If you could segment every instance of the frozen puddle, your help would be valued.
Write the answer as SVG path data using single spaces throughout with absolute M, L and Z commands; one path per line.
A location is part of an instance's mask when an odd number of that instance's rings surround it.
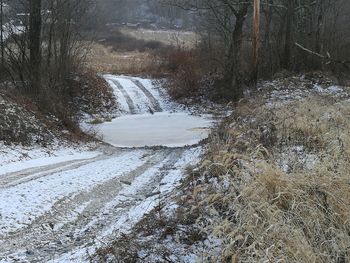
M 104 123 L 99 126 L 99 131 L 103 136 L 103 140 L 114 146 L 121 147 L 132 147 L 155 146 L 178 147 L 197 144 L 200 141 L 208 137 L 209 129 L 211 122 L 209 119 L 190 115 L 186 113 L 171 113 L 156 113 L 153 115 L 146 114 L 136 115 L 129 115 L 118 118 L 109 123 Z
M 108 123 L 105 123 L 95 126 L 105 142 L 117 147 L 138 147 L 151 146 L 182 147 L 188 145 L 195 145 L 208 136 L 212 122 L 210 116 L 194 116 L 185 111 L 178 105 L 174 103 L 169 103 L 169 99 L 163 91 L 153 85 L 151 80 L 121 76 L 105 75 L 106 79 L 113 89 L 120 106 L 121 117 L 115 119 Z

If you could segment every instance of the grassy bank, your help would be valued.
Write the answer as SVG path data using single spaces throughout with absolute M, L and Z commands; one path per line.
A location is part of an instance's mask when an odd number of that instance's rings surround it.
M 282 78 L 260 83 L 259 92 L 242 100 L 233 108 L 234 113 L 215 129 L 210 137 L 208 146 L 201 162 L 197 168 L 190 168 L 181 188 L 173 198 L 173 202 L 160 203 L 159 208 L 139 223 L 131 234 L 122 236 L 110 246 L 97 252 L 97 256 L 99 263 L 108 257 L 127 262 L 192 262 L 196 259 L 200 262 L 348 262 L 350 255 L 349 247 L 350 241 L 350 186 L 349 182 L 350 134 L 350 119 L 349 88 L 332 86 L 332 80 L 319 74 L 299 76 Z

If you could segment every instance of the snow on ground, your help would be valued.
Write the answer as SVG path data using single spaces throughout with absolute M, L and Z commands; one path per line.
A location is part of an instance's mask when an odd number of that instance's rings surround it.
M 125 97 L 124 97 L 122 92 L 118 89 L 117 85 L 111 80 L 107 78 L 106 79 L 107 81 L 110 86 L 111 86 L 116 97 L 117 99 L 118 97 L 118 103 L 119 110 L 121 115 L 127 114 L 129 112 L 129 108 Z
M 163 88 L 162 90 L 161 84 L 158 81 L 147 79 L 136 77 L 133 78 L 141 82 L 152 94 L 159 102 L 163 110 L 163 111 L 170 112 L 190 112 L 184 106 L 174 102 L 166 92 Z
M 197 147 L 185 151 L 179 160 L 175 163 L 173 168 L 170 172 L 166 173 L 159 183 L 158 182 L 159 187 L 154 189 L 152 193 L 143 198 L 139 198 L 137 202 L 127 211 L 123 213 L 119 219 L 98 235 L 97 242 L 92 246 L 83 246 L 53 261 L 57 263 L 74 262 L 90 262 L 86 258 L 87 255 L 91 255 L 99 248 L 107 244 L 108 236 L 111 241 L 115 240 L 123 234 L 129 233 L 135 224 L 139 222 L 144 216 L 146 214 L 152 211 L 159 203 L 164 201 L 164 197 L 176 188 L 184 177 L 184 168 L 189 165 L 196 165 L 202 152 L 202 147 Z M 140 195 L 140 189 L 148 185 L 152 185 L 153 180 L 158 176 L 163 164 L 167 162 L 167 158 L 165 160 L 144 173 L 134 180 L 130 186 L 126 186 L 113 201 L 105 205 L 104 211 L 99 215 L 102 216 L 109 211 L 118 209 L 123 210 L 121 207 L 123 203 L 130 201 L 130 196 L 136 196 Z M 175 208 L 175 206 L 168 210 L 168 213 L 172 213 Z
M 305 75 L 296 76 L 276 79 L 272 81 L 262 81 L 259 86 L 259 91 L 266 91 L 264 95 L 266 102 L 266 106 L 271 109 L 275 107 L 279 107 L 291 102 L 302 101 L 311 96 L 328 96 L 334 98 L 340 99 L 344 99 L 349 97 L 349 87 L 339 86 L 334 86 L 332 81 L 324 77 L 320 77 L 317 82 L 315 78 L 308 79 Z
M 207 137 L 213 121 L 209 115 L 198 116 L 192 115 L 180 105 L 171 102 L 166 93 L 151 80 L 124 76 L 106 75 L 106 79 L 113 89 L 120 105 L 120 116 L 109 122 L 94 126 L 104 140 L 114 146 L 123 147 L 151 147 L 144 149 L 122 149 L 109 146 L 99 146 L 98 150 L 91 151 L 97 145 L 71 145 L 61 142 L 50 142 L 47 147 L 32 146 L 32 147 L 0 145 L 0 262 L 84 262 L 87 251 L 92 252 L 111 241 L 116 237 L 131 230 L 133 226 L 170 194 L 179 184 L 184 175 L 184 170 L 186 166 L 197 162 L 201 153 L 201 147 L 179 148 L 186 145 L 193 145 Z M 150 146 L 169 146 L 165 148 L 154 148 Z
M 114 92 L 120 106 L 120 116 L 114 119 L 110 122 L 94 125 L 90 125 L 82 124 L 85 130 L 94 130 L 105 141 L 116 147 L 136 147 L 153 146 L 182 147 L 188 145 L 193 145 L 208 137 L 210 128 L 213 124 L 213 120 L 210 115 L 192 115 L 189 110 L 178 104 L 171 101 L 165 90 L 164 90 L 154 81 L 137 77 L 106 75 L 103 76 L 111 86 Z
M 35 167 L 38 167 L 71 161 L 87 159 L 93 158 L 101 154 L 101 152 L 93 151 L 89 151 L 83 147 L 80 149 L 63 147 L 59 147 L 51 150 L 46 148 L 40 147 L 26 147 L 18 145 L 6 146 L 0 143 L 0 177 L 8 173 L 11 173 Z
M 4 190 L 0 191 L 0 216 L 1 220 L 0 222 L 1 236 L 8 233 L 15 231 L 30 224 L 38 217 L 51 209 L 55 202 L 63 198 L 82 191 L 87 191 L 98 184 L 129 171 L 135 167 L 141 165 L 143 162 L 140 157 L 145 153 L 141 150 L 136 152 L 128 152 L 116 158 L 94 162 L 83 166 L 78 169 L 61 172 L 46 176 L 38 180 L 29 181 Z
M 321 94 L 327 95 L 331 95 L 337 97 L 341 97 L 348 96 L 348 94 L 345 90 L 345 87 L 335 86 L 334 85 L 327 87 L 323 87 L 319 85 L 315 84 L 314 89 L 317 92 Z
M 137 77 L 133 77 L 122 75 L 117 76 L 108 74 L 107 73 L 104 77 L 114 90 L 117 99 L 119 103 L 120 107 L 120 115 L 130 114 L 130 109 L 126 99 L 124 95 L 128 95 L 131 99 L 135 106 L 138 114 L 146 113 L 150 114 L 150 109 L 151 109 L 157 112 L 154 108 L 151 100 L 156 101 L 159 105 L 161 109 L 157 111 L 166 112 L 189 112 L 184 106 L 179 104 L 172 101 L 170 97 L 167 93 L 156 80 L 148 79 Z M 134 82 L 140 82 L 148 94 L 145 94 Z M 119 89 L 117 84 L 120 84 L 125 90 L 126 94 Z

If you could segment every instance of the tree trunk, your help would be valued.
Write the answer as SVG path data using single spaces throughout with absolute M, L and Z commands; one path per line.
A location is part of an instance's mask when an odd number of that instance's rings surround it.
M 240 70 L 241 58 L 241 52 L 243 40 L 243 27 L 246 17 L 248 10 L 249 4 L 245 3 L 240 9 L 236 16 L 236 20 L 235 27 L 232 33 L 231 39 L 228 51 L 226 64 L 224 76 L 223 91 L 223 95 L 227 98 L 234 100 L 240 99 L 243 95 L 242 83 L 242 79 Z
M 254 4 L 253 25 L 253 38 L 252 45 L 253 49 L 252 62 L 252 80 L 255 88 L 256 88 L 258 79 L 258 62 L 260 35 L 260 0 L 254 0 Z
M 275 56 L 275 52 L 273 55 L 273 52 L 271 42 L 271 31 L 272 17 L 273 13 L 272 8 L 273 4 L 273 0 L 269 0 L 268 2 L 268 6 L 263 9 L 265 20 L 265 30 L 263 42 L 263 47 L 265 56 L 264 59 L 266 59 L 269 70 L 269 76 L 272 77 L 273 73 L 273 57 Z
M 291 69 L 292 67 L 291 62 L 291 58 L 293 43 L 293 38 L 294 10 L 294 0 L 288 0 L 286 21 L 285 38 L 284 55 L 283 64 L 285 69 Z
M 4 68 L 4 50 L 4 38 L 3 21 L 3 4 L 4 6 L 3 0 L 0 0 L 0 32 L 1 50 L 1 65 L 2 71 L 1 69 L 0 76 Z
M 29 40 L 29 45 L 30 55 L 29 64 L 30 70 L 31 88 L 34 96 L 40 96 L 36 98 L 40 98 L 42 90 L 41 83 L 41 29 L 42 25 L 41 12 L 41 0 L 30 0 L 30 5 Z

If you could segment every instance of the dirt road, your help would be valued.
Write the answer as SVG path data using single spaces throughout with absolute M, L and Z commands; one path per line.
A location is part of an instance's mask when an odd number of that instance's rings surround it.
M 110 76 L 106 77 L 113 87 L 118 98 L 125 124 L 118 118 L 107 124 L 102 124 L 99 128 L 101 133 L 111 145 L 101 146 L 99 155 L 89 158 L 40 165 L 7 173 L 0 175 L 0 262 L 81 262 L 88 261 L 88 255 L 97 248 L 103 246 L 122 233 L 126 233 L 147 213 L 157 206 L 170 193 L 178 186 L 184 174 L 184 169 L 189 165 L 197 162 L 202 149 L 197 146 L 184 146 L 188 144 L 195 144 L 207 135 L 207 128 L 210 122 L 206 119 L 191 116 L 180 110 L 177 105 L 169 101 L 147 80 Z M 138 116 L 138 120 L 143 123 L 141 131 L 145 135 L 140 139 L 140 132 L 135 133 L 125 130 L 121 131 L 118 127 L 129 126 L 130 119 L 134 115 Z M 175 123 L 173 117 L 176 113 L 191 119 L 192 121 Z M 156 145 L 167 146 L 167 135 L 173 147 L 152 147 Z M 179 135 L 174 142 L 172 137 L 177 126 Z M 173 125 L 164 125 L 165 120 Z M 130 146 L 130 148 L 122 148 L 116 146 Z M 186 136 L 180 135 L 183 130 Z M 127 139 L 124 134 L 130 134 Z M 131 127 L 132 131 L 138 127 Z

